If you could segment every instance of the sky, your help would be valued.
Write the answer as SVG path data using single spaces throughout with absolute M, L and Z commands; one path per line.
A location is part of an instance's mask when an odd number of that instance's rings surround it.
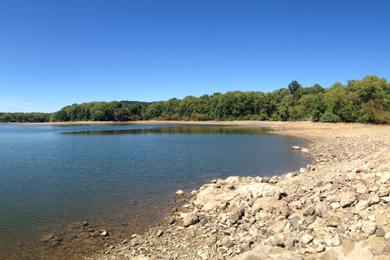
M 390 79 L 390 0 L 373 0 L 367 1 L 353 0 L 267 0 L 175 0 L 0 0 L 0 112 L 30 111 L 53 112 L 68 104 L 95 101 L 129 100 L 148 101 L 166 100 L 173 97 L 182 98 L 189 95 L 195 96 L 236 90 L 249 91 L 270 91 L 286 86 L 293 80 L 297 80 L 306 87 L 317 83 L 327 87 L 337 81 L 343 82 L 373 74 Z

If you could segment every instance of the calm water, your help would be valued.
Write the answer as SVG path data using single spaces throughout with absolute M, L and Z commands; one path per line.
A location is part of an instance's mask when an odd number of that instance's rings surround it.
M 175 191 L 180 188 L 188 191 L 211 178 L 235 175 L 263 176 L 278 174 L 299 168 L 307 163 L 307 159 L 289 148 L 293 145 L 302 145 L 304 141 L 294 138 L 266 134 L 256 128 L 248 128 L 209 126 L 75 126 L 69 127 L 0 125 L 0 251 L 10 250 L 13 245 L 23 245 L 36 240 L 45 232 L 57 229 L 73 221 L 82 221 L 87 219 L 113 229 L 118 222 L 125 227 L 130 222 L 146 222 L 150 223 L 172 203 Z

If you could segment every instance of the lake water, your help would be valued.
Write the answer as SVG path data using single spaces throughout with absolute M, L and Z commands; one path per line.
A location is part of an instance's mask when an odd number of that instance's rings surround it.
M 233 175 L 258 176 L 268 176 L 295 170 L 309 162 L 301 153 L 291 151 L 290 146 L 305 144 L 299 139 L 269 134 L 258 128 L 218 126 L 129 125 L 125 126 L 32 126 L 0 125 L 0 259 L 37 259 L 36 254 L 42 254 L 41 259 L 54 259 L 54 248 L 37 250 L 36 242 L 47 232 L 59 232 L 70 223 L 86 220 L 100 227 L 104 227 L 118 239 L 127 231 L 137 232 L 149 225 L 155 224 L 175 203 L 174 193 L 178 188 L 188 191 L 215 177 L 227 177 Z M 61 249 L 71 256 L 72 247 L 63 242 L 56 247 Z

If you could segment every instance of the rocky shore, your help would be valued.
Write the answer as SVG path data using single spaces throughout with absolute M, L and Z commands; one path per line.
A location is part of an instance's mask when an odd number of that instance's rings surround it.
M 271 176 L 266 178 L 233 176 L 226 179 L 215 179 L 188 194 L 178 192 L 178 196 L 187 196 L 185 204 L 171 213 L 161 224 L 141 234 L 134 234 L 120 244 L 109 246 L 96 255 L 85 258 L 99 260 L 122 259 L 312 259 L 390 259 L 390 127 L 353 124 L 274 123 L 252 123 L 248 124 L 270 127 L 278 134 L 297 136 L 310 140 L 308 147 L 293 147 L 294 152 L 303 152 L 312 158 L 311 164 L 295 172 L 290 172 L 280 176 Z

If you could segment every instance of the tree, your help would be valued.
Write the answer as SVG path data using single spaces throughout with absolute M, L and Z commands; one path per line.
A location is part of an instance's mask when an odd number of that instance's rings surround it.
M 299 82 L 295 80 L 293 81 L 288 85 L 288 89 L 290 93 L 290 94 L 294 95 L 294 93 L 295 93 L 299 90 L 297 89 L 301 89 L 302 87 L 299 83 Z

